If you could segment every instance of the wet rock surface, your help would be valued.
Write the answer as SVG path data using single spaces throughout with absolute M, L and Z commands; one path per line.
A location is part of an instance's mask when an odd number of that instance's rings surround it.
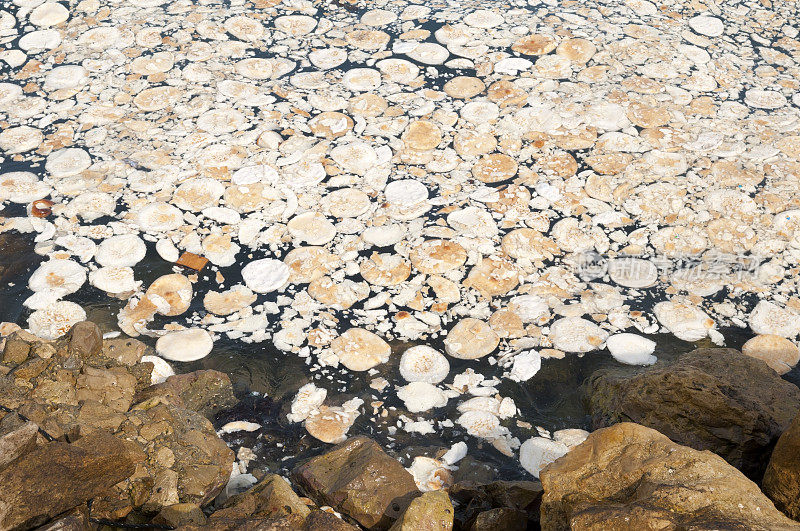
M 730 349 L 709 349 L 705 348 L 682 354 L 668 364 L 658 364 L 650 368 L 636 371 L 606 369 L 598 371 L 587 380 L 585 389 L 588 410 L 595 428 L 605 427 L 618 422 L 631 421 L 653 428 L 677 442 L 699 450 L 711 450 L 755 480 L 760 480 L 774 445 L 800 407 L 800 389 L 782 379 L 765 363 Z
M 546 468 L 540 475 L 544 489 L 541 513 L 542 528 L 552 530 L 583 529 L 687 529 L 800 529 L 800 525 L 779 512 L 755 484 L 721 458 L 708 451 L 698 451 L 675 443 L 656 431 L 634 423 L 622 423 L 593 432 L 586 441 Z
M 392 526 L 389 531 L 410 531 L 414 530 L 427 531 L 450 531 L 453 527 L 454 511 L 453 506 L 447 493 L 442 491 L 433 491 L 424 493 L 410 502 L 408 507 Z
M 800 458 L 800 414 L 799 412 L 789 427 L 781 436 L 773 451 L 763 479 L 763 491 L 774 501 L 776 507 L 794 519 L 800 521 Z
M 0 511 L 0 526 L 4 529 L 25 529 L 42 524 L 59 514 L 91 499 L 134 474 L 137 465 L 144 457 L 140 448 L 134 444 L 127 443 L 109 434 L 94 434 L 85 437 L 74 443 L 51 442 L 25 455 L 0 471 L 0 497 L 3 501 Z
M 171 393 L 149 392 L 153 365 L 147 362 L 121 363 L 117 356 L 121 350 L 102 340 L 96 325 L 86 322 L 78 324 L 61 340 L 49 341 L 18 334 L 5 343 L 3 366 L 11 368 L 5 376 L 0 376 L 0 406 L 19 413 L 3 413 L 0 419 L 0 462 L 7 467 L 3 474 L 35 475 L 24 463 L 37 456 L 43 471 L 50 451 L 57 462 L 61 454 L 67 462 L 57 472 L 85 481 L 85 488 L 68 482 L 57 474 L 50 479 L 75 493 L 62 501 L 55 497 L 52 505 L 42 504 L 43 515 L 12 516 L 16 524 L 41 516 L 43 520 L 92 498 L 91 516 L 113 520 L 124 518 L 133 511 L 153 515 L 165 507 L 180 503 L 209 504 L 226 484 L 231 473 L 235 453 L 217 435 L 211 422 L 199 413 L 187 408 L 183 400 L 207 413 L 234 401 L 228 376 L 212 371 L 181 375 L 175 384 L 166 386 Z M 13 500 L 22 507 L 37 505 L 30 497 L 42 493 L 22 491 Z M 109 457 L 91 454 L 93 439 L 98 441 L 98 452 L 108 446 Z M 47 475 L 43 472 L 41 483 L 28 479 L 32 489 L 45 489 Z M 121 450 L 135 448 L 137 460 L 127 459 Z M 55 442 L 39 447 L 47 436 L 72 443 Z M 113 459 L 119 460 L 119 472 L 114 472 Z M 32 419 L 26 424 L 19 416 Z M 142 350 L 132 344 L 125 347 Z M 170 403 L 169 396 L 178 397 Z
M 212 522 L 218 518 L 231 519 L 250 517 L 260 517 L 264 518 L 297 516 L 303 521 L 309 514 L 311 510 L 307 506 L 292 489 L 288 482 L 280 476 L 272 474 L 250 489 L 227 500 L 221 508 L 213 513 L 211 517 Z
M 313 499 L 319 503 L 329 505 L 353 518 L 368 529 L 387 529 L 403 512 L 418 492 L 412 476 L 393 458 L 384 452 L 377 443 L 365 437 L 353 437 L 329 451 L 312 459 L 294 470 L 293 476 L 298 485 Z

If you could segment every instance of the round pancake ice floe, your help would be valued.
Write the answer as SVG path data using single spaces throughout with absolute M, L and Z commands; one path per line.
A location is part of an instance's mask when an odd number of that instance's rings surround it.
M 331 349 L 345 367 L 353 371 L 365 371 L 388 361 L 391 353 L 391 347 L 381 338 L 375 334 L 361 328 L 351 328 L 339 336 L 331 342 Z
M 206 330 L 197 328 L 188 329 L 170 332 L 160 337 L 156 343 L 156 352 L 163 358 L 172 361 L 187 362 L 199 360 L 207 356 L 211 351 L 213 347 L 213 340 L 210 334 Z
M 47 340 L 57 339 L 67 333 L 74 324 L 86 320 L 86 313 L 80 306 L 72 302 L 66 301 L 56 301 L 49 305 L 45 308 L 37 310 L 30 315 L 28 319 L 28 324 L 30 332 L 40 338 Z
M 423 345 L 417 345 L 406 350 L 401 357 L 399 368 L 401 376 L 408 382 L 426 382 L 432 384 L 436 384 L 447 378 L 450 368 L 449 363 L 444 355 L 429 346 Z
M 110 237 L 98 245 L 95 254 L 95 261 L 102 266 L 107 267 L 131 267 L 137 264 L 145 257 L 147 249 L 143 240 L 134 234 L 125 234 Z
M 496 332 L 486 322 L 470 317 L 461 320 L 449 331 L 444 341 L 445 349 L 448 355 L 454 358 L 468 360 L 481 358 L 491 353 L 497 348 L 500 339 Z
M 242 269 L 242 277 L 247 287 L 257 293 L 268 293 L 277 290 L 286 284 L 290 275 L 290 268 L 280 260 L 265 258 L 251 262 Z

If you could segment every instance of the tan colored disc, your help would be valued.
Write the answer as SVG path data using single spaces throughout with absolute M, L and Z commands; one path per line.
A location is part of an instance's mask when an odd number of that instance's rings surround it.
M 490 327 L 502 338 L 515 338 L 525 336 L 525 328 L 522 319 L 515 313 L 507 309 L 503 309 L 497 311 L 492 314 L 489 320 Z
M 581 64 L 585 64 L 593 57 L 596 52 L 596 48 L 592 42 L 586 39 L 580 38 L 576 38 L 566 40 L 559 44 L 556 51 L 557 55 L 564 57 L 575 63 Z
M 330 140 L 337 138 L 346 134 L 353 128 L 354 122 L 349 116 L 339 112 L 323 112 L 313 118 L 308 122 L 308 126 L 315 135 L 326 138 Z
M 373 252 L 371 256 L 360 264 L 360 272 L 362 277 L 371 284 L 382 286 L 391 286 L 396 285 L 404 281 L 410 276 L 411 270 L 411 264 L 400 256 L 395 254 Z
M 507 260 L 499 258 L 488 257 L 483 259 L 480 263 L 473 267 L 464 283 L 465 286 L 474 288 L 487 298 L 506 294 L 518 285 L 520 273 L 514 265 Z
M 376 94 L 368 93 L 352 97 L 348 103 L 348 109 L 352 114 L 367 117 L 376 117 L 384 113 L 388 107 L 388 104 L 384 98 Z
M 408 148 L 419 151 L 425 151 L 434 149 L 439 145 L 442 140 L 442 133 L 440 128 L 433 122 L 422 120 L 418 120 L 410 123 L 402 137 L 403 141 Z
M 465 263 L 467 255 L 466 250 L 458 243 L 448 240 L 428 240 L 412 250 L 410 254 L 410 259 L 414 267 L 422 273 L 431 274 L 440 274 L 457 268 Z
M 377 335 L 362 328 L 351 328 L 331 342 L 330 348 L 344 366 L 353 371 L 365 371 L 388 361 L 391 353 L 391 348 L 387 342 Z
M 460 156 L 465 157 L 475 157 L 487 154 L 493 152 L 497 146 L 497 140 L 493 134 L 486 132 L 480 132 L 469 130 L 460 130 L 455 136 L 453 143 L 453 147 Z
M 242 285 L 237 285 L 224 292 L 209 291 L 204 297 L 203 302 L 206 310 L 215 315 L 222 316 L 226 316 L 236 312 L 252 304 L 257 298 L 255 294 L 248 288 Z
M 485 90 L 485 84 L 479 78 L 467 76 L 458 76 L 445 83 L 443 88 L 444 92 L 453 98 L 462 99 L 469 99 L 479 94 Z
M 334 282 L 329 276 L 323 276 L 311 281 L 308 288 L 308 292 L 311 297 L 327 306 L 347 309 L 357 302 L 368 297 L 370 291 L 367 283 L 357 283 L 348 279 L 338 283 Z
M 455 358 L 468 360 L 482 358 L 495 350 L 499 343 L 499 336 L 486 322 L 473 318 L 464 318 L 451 329 L 444 341 L 445 348 L 448 355 Z
M 472 175 L 481 182 L 488 183 L 495 183 L 504 181 L 510 179 L 516 175 L 518 167 L 517 162 L 511 157 L 507 155 L 499 153 L 494 153 L 482 157 L 472 168 Z
M 296 248 L 289 252 L 283 260 L 290 270 L 289 283 L 308 283 L 329 273 L 334 269 L 339 262 L 339 258 L 322 247 L 316 246 L 305 246 Z
M 512 231 L 505 235 L 502 240 L 501 246 L 504 253 L 509 256 L 516 259 L 524 259 L 533 261 L 538 260 L 547 260 L 552 259 L 554 255 L 560 254 L 559 248 L 553 240 L 545 236 L 540 232 L 530 228 L 520 228 Z
M 533 34 L 519 38 L 512 46 L 512 50 L 523 55 L 544 55 L 556 49 L 557 44 L 555 39 L 551 36 L 538 34 Z

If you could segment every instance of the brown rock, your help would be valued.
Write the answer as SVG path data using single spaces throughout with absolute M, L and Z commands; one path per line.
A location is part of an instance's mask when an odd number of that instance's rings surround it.
M 256 516 L 264 518 L 281 517 L 296 515 L 305 520 L 310 511 L 308 507 L 292 489 L 286 480 L 277 474 L 270 474 L 266 478 L 250 489 L 234 496 L 227 500 L 221 509 L 212 514 L 211 518 L 225 518 L 232 519 Z
M 800 529 L 797 525 L 780 513 L 755 484 L 717 455 L 679 445 L 652 429 L 634 423 L 620 423 L 593 433 L 581 444 L 543 470 L 540 476 L 544 489 L 541 512 L 541 527 L 548 530 L 625 529 L 739 529 L 762 530 Z
M 800 389 L 781 378 L 763 362 L 731 349 L 703 348 L 681 355 L 668 365 L 657 365 L 645 369 L 617 368 L 597 371 L 587 381 L 588 408 L 595 428 L 605 427 L 622 421 L 632 421 L 655 429 L 679 443 L 701 450 L 711 450 L 755 480 L 760 479 L 766 466 L 770 451 L 780 435 L 788 426 L 800 405 Z
M 84 531 L 91 528 L 87 519 L 85 506 L 74 509 L 43 526 L 36 529 L 36 531 Z
M 479 513 L 472 524 L 469 528 L 470 531 L 513 531 L 526 529 L 528 516 L 524 511 L 507 508 L 496 508 Z
M 189 503 L 178 503 L 164 508 L 152 520 L 153 524 L 167 525 L 176 528 L 188 525 L 202 525 L 206 523 L 206 516 L 198 505 Z
M 125 490 L 132 499 L 135 506 L 142 506 L 145 512 L 159 512 L 163 507 L 180 502 L 197 504 L 202 507 L 213 499 L 227 483 L 234 459 L 234 453 L 216 433 L 211 423 L 196 412 L 161 403 L 156 403 L 140 410 L 141 403 L 128 413 L 116 434 L 120 437 L 138 442 L 145 447 L 147 459 Z
M 6 339 L 5 345 L 3 351 L 2 362 L 6 364 L 18 365 L 24 362 L 27 358 L 30 352 L 30 343 L 24 340 L 15 332 Z
M 179 397 L 185 407 L 201 414 L 211 419 L 221 410 L 234 406 L 237 402 L 230 379 L 225 373 L 213 370 L 200 370 L 189 373 L 171 376 L 165 382 L 149 387 L 137 395 L 136 402 L 140 402 L 157 395 L 175 395 Z
M 338 445 L 328 452 L 313 458 L 293 471 L 293 475 L 298 484 L 318 503 L 328 505 L 348 515 L 369 529 L 387 529 L 392 521 L 398 518 L 418 492 L 412 476 L 402 466 L 399 462 L 385 453 L 377 443 L 366 437 L 353 437 Z
M 277 517 L 268 519 L 258 518 L 232 519 L 224 519 L 222 518 L 209 521 L 204 525 L 187 525 L 180 528 L 181 531 L 288 531 L 295 531 L 303 528 L 303 521 L 297 516 L 289 517 Z
M 303 527 L 303 531 L 357 531 L 358 528 L 347 523 L 335 515 L 323 510 L 315 509 L 306 517 Z
M 67 350 L 70 355 L 75 355 L 83 359 L 95 356 L 101 354 L 103 343 L 102 334 L 98 326 L 94 323 L 88 321 L 84 321 L 75 324 L 66 335 Z
M 76 385 L 76 400 L 80 402 L 86 400 L 95 400 L 119 412 L 127 412 L 132 403 L 135 391 L 136 381 L 135 377 L 129 373 L 125 367 L 117 367 L 110 369 L 101 369 L 85 366 L 77 378 Z
M 764 478 L 762 487 L 764 491 L 773 501 L 777 508 L 796 520 L 800 520 L 800 412 L 789 427 L 780 437 L 771 456 Z
M 481 512 L 496 508 L 507 508 L 524 511 L 527 515 L 530 527 L 537 527 L 542 493 L 542 484 L 537 481 L 496 481 L 491 483 L 481 484 L 469 481 L 454 484 L 449 490 L 449 494 L 462 510 L 459 513 L 459 519 L 466 522 L 470 522 Z
M 0 470 L 2 470 L 7 466 L 17 459 L 31 452 L 36 448 L 36 444 L 38 432 L 38 426 L 32 422 L 27 422 L 15 428 L 0 436 Z
M 0 529 L 22 529 L 42 524 L 57 515 L 79 505 L 132 475 L 136 465 L 143 457 L 137 447 L 105 433 L 99 433 L 81 439 L 73 444 L 54 442 L 41 447 L 20 458 L 0 473 Z
M 394 531 L 449 531 L 453 529 L 454 511 L 453 506 L 447 493 L 441 490 L 426 492 L 412 501 L 406 510 L 390 529 Z
M 141 341 L 131 338 L 119 338 L 103 341 L 102 353 L 104 357 L 114 360 L 126 366 L 132 366 L 140 362 L 142 357 L 148 353 L 151 349 Z

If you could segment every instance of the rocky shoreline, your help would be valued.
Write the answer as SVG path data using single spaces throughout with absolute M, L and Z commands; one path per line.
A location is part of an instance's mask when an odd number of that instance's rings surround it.
M 42 340 L 20 329 L 3 339 L 0 369 L 0 500 L 0 529 L 91 529 L 126 527 L 232 530 L 293 529 L 493 530 L 500 529 L 800 529 L 800 461 L 800 389 L 783 379 L 764 362 L 731 349 L 697 349 L 655 366 L 595 371 L 583 388 L 596 431 L 561 455 L 538 454 L 541 482 L 492 480 L 463 464 L 463 473 L 450 475 L 445 448 L 428 460 L 441 464 L 439 489 L 420 483 L 400 459 L 366 436 L 354 436 L 295 466 L 288 478 L 263 470 L 249 470 L 252 481 L 238 481 L 247 470 L 253 452 L 242 446 L 235 454 L 219 434 L 248 429 L 247 423 L 229 423 L 217 433 L 212 421 L 238 403 L 228 375 L 210 369 L 175 375 L 153 384 L 153 362 L 141 361 L 150 349 L 135 339 L 104 339 L 95 323 L 80 322 L 58 341 Z

